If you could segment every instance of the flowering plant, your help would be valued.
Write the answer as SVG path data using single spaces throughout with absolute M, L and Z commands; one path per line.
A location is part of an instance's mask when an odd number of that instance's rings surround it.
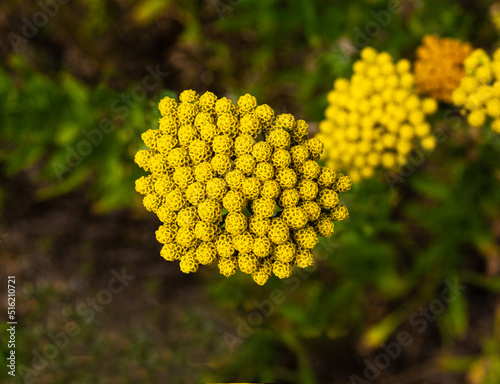
M 488 117 L 492 119 L 491 130 L 500 134 L 500 49 L 496 50 L 491 58 L 483 49 L 476 49 L 465 61 L 465 70 L 466 76 L 462 78 L 459 86 L 452 94 L 453 103 L 461 108 L 461 113 L 467 116 L 468 123 L 473 127 L 480 127 L 486 123 Z
M 417 57 L 415 64 L 415 81 L 418 93 L 425 94 L 437 99 L 451 104 L 451 97 L 452 93 L 458 86 L 462 78 L 465 74 L 464 69 L 464 61 L 472 52 L 473 49 L 470 43 L 463 43 L 458 40 L 450 38 L 440 38 L 434 35 L 426 35 L 423 40 L 423 44 L 418 48 L 416 53 Z
M 335 81 L 334 88 L 328 95 L 329 104 L 325 112 L 325 119 L 320 124 L 320 132 L 318 136 L 325 144 L 324 158 L 330 167 L 347 171 L 353 181 L 372 177 L 378 167 L 391 171 L 395 171 L 407 163 L 411 151 L 420 145 L 427 150 L 432 150 L 437 142 L 431 131 L 431 126 L 426 120 L 426 115 L 436 112 L 437 103 L 433 98 L 420 99 L 414 89 L 414 77 L 410 70 L 412 65 L 405 58 L 394 63 L 391 56 L 386 52 L 377 53 L 372 47 L 362 49 L 361 58 L 353 64 L 354 74 L 350 80 L 340 78 Z
M 181 93 L 179 101 L 166 97 L 159 104 L 161 116 L 158 129 L 149 129 L 141 135 L 148 149 L 139 150 L 135 158 L 136 163 L 151 174 L 137 179 L 136 190 L 145 196 L 143 201 L 146 209 L 156 213 L 162 224 L 156 232 L 156 239 L 164 245 L 161 254 L 168 261 L 180 260 L 180 270 L 185 273 L 197 272 L 199 265 L 217 263 L 220 273 L 228 277 L 240 270 L 251 275 L 256 283 L 263 285 L 273 273 L 280 278 L 290 277 L 294 265 L 303 268 L 313 265 L 314 259 L 311 251 L 318 242 L 318 236 L 329 237 L 334 233 L 334 221 L 341 221 L 349 215 L 346 207 L 339 203 L 338 194 L 350 189 L 351 183 L 348 177 L 321 166 L 317 163 L 324 146 L 318 138 L 308 139 L 308 126 L 304 120 L 297 120 L 290 114 L 276 115 L 269 105 L 258 105 L 255 97 L 247 94 L 239 98 L 237 106 L 225 97 L 218 99 L 211 91 L 200 95 L 190 89 Z

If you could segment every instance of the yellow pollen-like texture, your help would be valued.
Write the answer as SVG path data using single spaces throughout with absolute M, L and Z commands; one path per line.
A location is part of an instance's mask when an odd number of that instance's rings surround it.
M 394 62 L 391 56 L 386 52 L 379 53 L 371 47 L 361 50 L 361 59 L 355 62 L 353 66 L 354 73 L 351 79 L 338 78 L 334 83 L 334 89 L 327 95 L 328 103 L 324 120 L 320 122 L 318 137 L 325 146 L 322 157 L 330 168 L 345 171 L 353 181 L 374 177 L 377 169 L 394 172 L 408 163 L 412 151 L 421 148 L 429 151 L 435 148 L 436 140 L 431 131 L 431 126 L 426 120 L 426 116 L 437 111 L 437 101 L 431 98 L 421 99 L 416 92 L 410 62 L 405 59 Z M 327 173 L 316 175 L 318 171 L 312 164 L 306 161 L 301 168 L 305 177 L 318 178 L 319 185 L 331 182 Z
M 136 190 L 144 196 L 143 202 L 146 209 L 156 214 L 162 224 L 156 232 L 156 239 L 164 245 L 160 255 L 167 261 L 178 261 L 182 272 L 195 273 L 201 265 L 214 265 L 226 277 L 234 275 L 238 270 L 251 276 L 257 284 L 264 285 L 272 274 L 281 279 L 292 276 L 294 266 L 304 268 L 314 264 L 312 250 L 318 242 L 318 236 L 329 237 L 334 233 L 334 222 L 348 218 L 348 210 L 339 203 L 339 195 L 351 188 L 350 178 L 318 164 L 324 146 L 318 138 L 308 139 L 308 125 L 290 114 L 276 115 L 271 106 L 258 104 L 256 98 L 248 94 L 241 96 L 236 104 L 224 97 L 218 99 L 211 91 L 200 95 L 191 90 L 182 92 L 178 101 L 167 96 L 158 103 L 161 116 L 158 129 L 150 129 L 143 133 L 142 138 L 147 148 L 137 151 L 135 162 L 150 174 L 136 180 Z
M 457 88 L 462 78 L 465 74 L 464 67 L 464 60 L 472 53 L 473 47 L 468 43 L 463 43 L 458 40 L 450 38 L 440 38 L 434 35 L 428 35 L 424 37 L 422 45 L 417 49 L 416 53 L 417 59 L 414 66 L 415 82 L 418 93 L 430 96 L 438 100 L 451 103 L 453 91 Z
M 495 133 L 500 134 L 500 49 L 495 50 L 491 58 L 486 52 L 481 49 L 476 49 L 470 56 L 465 59 L 465 75 L 462 79 L 458 88 L 453 92 L 452 99 L 454 104 L 459 107 L 462 115 L 467 116 L 467 120 L 470 126 L 478 128 L 489 123 L 490 129 Z

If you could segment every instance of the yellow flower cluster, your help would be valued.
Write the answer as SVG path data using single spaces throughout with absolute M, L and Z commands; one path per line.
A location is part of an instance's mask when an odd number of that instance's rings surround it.
M 485 124 L 487 117 L 491 117 L 492 121 L 491 125 L 491 129 L 495 132 L 500 134 L 500 49 L 495 51 L 492 58 L 482 49 L 476 49 L 465 61 L 465 68 L 466 76 L 461 80 L 460 85 L 453 93 L 452 98 L 454 104 L 462 108 L 460 113 L 467 116 L 468 123 L 474 127 L 480 127 Z
M 423 40 L 423 44 L 418 48 L 416 53 L 417 57 L 414 73 L 416 86 L 418 93 L 428 95 L 436 99 L 449 103 L 451 103 L 451 97 L 452 93 L 458 86 L 464 74 L 464 60 L 472 53 L 473 47 L 468 43 L 463 43 L 458 40 L 450 38 L 440 38 L 434 35 L 426 35 Z
M 406 164 L 410 153 L 419 143 L 426 151 L 435 148 L 436 141 L 426 120 L 426 115 L 434 113 L 437 108 L 437 102 L 433 99 L 420 99 L 414 92 L 414 78 L 410 70 L 410 61 L 403 59 L 394 64 L 390 55 L 386 52 L 378 53 L 373 48 L 367 47 L 362 50 L 360 59 L 353 64 L 354 73 L 351 79 L 337 79 L 334 83 L 334 90 L 329 92 L 328 97 L 329 104 L 325 112 L 325 119 L 320 124 L 318 138 L 325 143 L 324 159 L 331 168 L 346 170 L 353 181 L 372 177 L 378 167 L 393 171 Z
M 268 105 L 258 105 L 255 97 L 247 94 L 239 98 L 237 106 L 225 97 L 218 99 L 211 91 L 200 95 L 190 89 L 181 93 L 178 102 L 168 97 L 161 100 L 159 107 L 162 116 L 159 122 L 159 129 L 150 129 L 142 134 L 142 139 L 149 149 L 141 150 L 135 156 L 136 163 L 151 174 L 136 180 L 136 190 L 145 196 L 143 202 L 148 210 L 156 213 L 162 224 L 156 232 L 157 240 L 164 245 L 160 254 L 168 261 L 180 260 L 180 270 L 185 273 L 197 272 L 198 266 L 216 263 L 222 275 L 229 277 L 239 269 L 253 278 L 258 284 L 263 285 L 273 273 L 281 279 L 291 276 L 294 265 L 303 268 L 314 265 L 312 250 L 318 242 L 318 236 L 329 237 L 334 233 L 334 222 L 348 217 L 348 210 L 339 203 L 338 194 L 350 189 L 351 183 L 349 178 L 317 163 L 323 151 L 323 144 L 316 138 L 308 139 L 308 125 L 289 114 L 276 115 Z

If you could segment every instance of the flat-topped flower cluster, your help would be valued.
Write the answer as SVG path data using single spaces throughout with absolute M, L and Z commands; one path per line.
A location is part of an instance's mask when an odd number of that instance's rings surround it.
M 436 146 L 436 140 L 431 131 L 431 126 L 426 119 L 426 115 L 434 113 L 437 108 L 437 101 L 430 98 L 422 99 L 416 94 L 410 61 L 403 59 L 395 63 L 389 53 L 385 52 L 378 53 L 375 49 L 368 47 L 361 50 L 361 60 L 356 61 L 353 66 L 354 73 L 351 79 L 338 78 L 334 83 L 334 89 L 328 93 L 328 106 L 325 112 L 325 119 L 320 124 L 318 137 L 325 143 L 325 160 L 330 167 L 346 171 L 353 181 L 372 177 L 376 169 L 380 168 L 390 171 L 396 171 L 407 163 L 412 150 L 421 147 L 430 151 Z
M 237 106 L 225 97 L 219 99 L 209 91 L 200 96 L 194 91 L 188 90 L 181 93 L 179 101 L 166 97 L 159 104 L 161 116 L 158 129 L 150 129 L 141 136 L 148 149 L 140 150 L 136 155 L 135 162 L 151 174 L 136 180 L 136 190 L 145 196 L 143 202 L 148 210 L 156 213 L 162 224 L 156 232 L 157 240 L 164 245 L 161 254 L 168 261 L 180 260 L 180 270 L 185 273 L 197 272 L 199 265 L 217 263 L 220 273 L 228 277 L 240 270 L 251 275 L 255 282 L 263 286 L 273 272 L 279 279 L 291 276 L 294 265 L 304 268 L 315 264 L 312 252 L 318 241 L 318 236 L 329 237 L 334 233 L 334 221 L 341 221 L 349 215 L 346 207 L 339 203 L 339 194 L 350 189 L 352 181 L 347 177 L 317 163 L 324 146 L 318 138 L 308 139 L 308 126 L 304 120 L 297 120 L 290 114 L 277 115 L 269 105 L 258 105 L 256 98 L 248 94 L 239 98 Z
M 418 47 L 416 53 L 417 59 L 414 66 L 416 87 L 419 94 L 425 94 L 443 102 L 452 103 L 452 92 L 457 88 L 465 74 L 464 67 L 464 60 L 472 53 L 473 49 L 471 43 L 463 43 L 458 40 L 450 38 L 441 38 L 435 35 L 426 35 L 423 39 L 422 45 Z
M 466 75 L 462 78 L 459 87 L 454 91 L 452 96 L 454 104 L 461 108 L 460 112 L 467 117 L 468 123 L 473 127 L 480 127 L 491 121 L 491 130 L 496 133 L 500 134 L 500 49 L 495 50 L 491 58 L 483 49 L 476 49 L 464 62 Z

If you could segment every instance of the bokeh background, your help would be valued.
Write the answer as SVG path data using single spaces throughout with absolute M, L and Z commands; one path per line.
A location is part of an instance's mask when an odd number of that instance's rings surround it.
M 2 383 L 186 383 L 211 382 L 340 383 L 500 383 L 500 143 L 492 132 L 472 130 L 454 108 L 442 104 L 433 119 L 433 127 L 444 132 L 444 140 L 393 187 L 382 177 L 355 184 L 342 201 L 350 210 L 350 218 L 337 225 L 334 237 L 321 241 L 316 250 L 317 266 L 283 282 L 274 277 L 262 288 L 241 273 L 227 279 L 209 266 L 192 275 L 181 274 L 177 264 L 163 261 L 154 233 L 160 222 L 143 208 L 133 182 L 143 173 L 132 161 L 141 144 L 140 133 L 158 125 L 157 103 L 163 95 L 175 96 L 183 90 L 209 91 L 235 99 L 248 92 L 280 113 L 291 113 L 315 126 L 323 118 L 326 96 L 336 78 L 351 76 L 353 64 L 364 45 L 392 53 L 393 57 L 413 59 L 423 36 L 430 33 L 461 39 L 490 52 L 499 45 L 495 14 L 500 6 L 485 0 L 314 0 L 181 0 L 58 0 L 25 1 L 3 0 L 0 9 L 0 290 L 2 362 L 7 356 L 7 275 L 15 275 L 17 288 L 16 379 L 7 375 L 4 362 L 0 370 Z M 394 5 L 398 7 L 387 22 L 378 17 Z M 378 24 L 379 32 L 367 35 L 366 25 Z M 90 150 L 81 144 L 93 138 Z M 102 137 L 94 132 L 103 124 Z

